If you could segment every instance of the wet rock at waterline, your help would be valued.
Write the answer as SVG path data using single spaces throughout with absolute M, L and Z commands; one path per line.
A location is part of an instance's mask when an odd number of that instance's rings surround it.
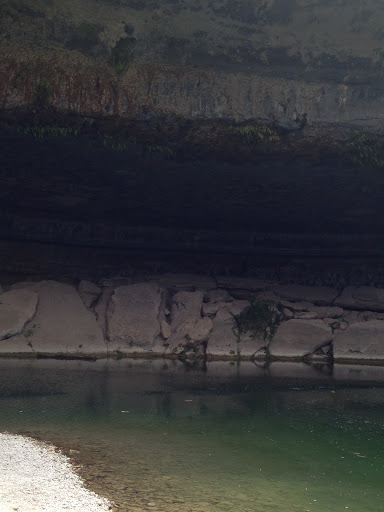
M 249 300 L 234 298 L 233 293 L 236 288 L 235 278 L 228 279 L 232 290 L 218 288 L 201 289 L 198 285 L 204 283 L 205 277 L 189 275 L 176 275 L 174 285 L 171 274 L 146 276 L 147 281 L 132 284 L 132 278 L 103 279 L 98 283 L 82 281 L 77 291 L 74 286 L 53 281 L 23 282 L 12 285 L 11 290 L 0 295 L 0 329 L 1 334 L 0 353 L 35 355 L 39 353 L 83 356 L 88 354 L 120 356 L 134 353 L 165 357 L 223 359 L 287 358 L 332 360 L 333 355 L 340 360 L 384 360 L 384 344 L 380 342 L 384 326 L 384 312 L 361 310 L 362 305 L 373 305 L 373 296 L 378 305 L 383 290 L 361 287 L 355 295 L 360 300 L 357 309 L 345 309 L 334 305 L 332 289 L 284 285 L 268 283 L 274 290 L 252 291 L 260 286 L 250 279 L 250 290 L 242 290 Z M 325 293 L 329 295 L 331 303 L 321 306 L 314 305 L 324 301 Z M 269 313 L 260 324 L 256 320 L 264 312 Z M 279 289 L 285 297 L 289 294 L 290 300 L 276 294 Z M 243 288 L 247 280 L 239 278 L 239 282 Z M 211 280 L 207 277 L 206 284 L 212 286 Z M 168 288 L 159 285 L 167 282 Z
M 121 345 L 125 348 L 129 348 L 138 347 L 145 350 L 150 350 L 153 346 L 156 339 L 160 334 L 161 330 L 159 316 L 163 290 L 157 284 L 147 283 L 139 283 L 116 288 L 110 300 L 106 315 L 107 323 L 107 334 L 110 341 Z
M 307 320 L 293 319 L 281 324 L 278 328 L 276 334 L 270 344 L 269 349 L 271 356 L 279 358 L 302 358 L 307 355 L 313 353 L 319 348 L 330 343 L 333 338 L 331 328 L 326 325 L 320 320 Z
M 226 309 L 221 309 L 216 315 L 213 321 L 213 330 L 209 338 L 209 341 L 207 347 L 207 355 L 212 356 L 235 356 L 238 352 L 238 344 L 233 330 L 236 326 L 231 313 Z
M 238 326 L 233 315 L 229 309 L 221 309 L 217 314 L 213 321 L 213 328 L 208 340 L 207 349 L 207 356 L 212 357 L 232 358 L 239 357 L 245 357 L 254 358 L 257 354 L 265 355 L 264 349 L 269 342 L 261 337 L 254 336 L 250 333 L 239 333 Z
M 196 355 L 204 355 L 204 345 L 207 341 L 213 327 L 213 321 L 208 317 L 203 317 L 205 318 L 191 319 L 183 323 L 182 326 L 167 339 L 167 353 L 182 354 L 190 353 L 191 356 Z
M 352 325 L 346 330 L 336 337 L 333 343 L 333 353 L 335 360 L 341 360 L 345 359 L 352 360 L 384 360 L 384 321 L 378 320 L 370 320 L 372 321 L 359 322 Z
M 172 300 L 170 329 L 172 333 L 170 337 L 168 337 L 166 346 L 168 353 L 180 353 L 191 352 L 191 354 L 202 354 L 204 350 L 203 344 L 207 341 L 209 335 L 212 330 L 212 320 L 208 317 L 201 316 L 204 295 L 204 291 L 200 290 L 195 292 L 182 291 L 175 294 Z
M 32 319 L 35 314 L 36 308 L 38 301 L 38 294 L 33 291 L 26 289 L 14 289 L 0 295 L 0 340 L 4 340 L 22 332 L 23 329 L 26 323 Z
M 38 283 L 23 283 L 11 291 L 34 294 L 39 297 L 37 308 L 32 320 L 26 324 L 23 330 L 24 342 L 24 350 L 21 350 L 20 337 L 18 337 L 17 352 L 33 352 L 67 354 L 102 353 L 106 352 L 106 347 L 101 330 L 98 326 L 95 317 L 85 306 L 75 288 L 72 286 L 54 281 L 43 281 Z M 0 343 L 0 352 L 12 352 L 12 346 L 13 338 Z

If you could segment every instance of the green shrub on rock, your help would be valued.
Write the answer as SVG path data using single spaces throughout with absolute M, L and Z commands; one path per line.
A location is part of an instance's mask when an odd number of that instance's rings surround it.
M 271 301 L 260 299 L 256 299 L 245 309 L 240 314 L 235 316 L 234 318 L 236 326 L 233 330 L 238 342 L 241 342 L 241 336 L 246 333 L 250 333 L 251 337 L 264 339 L 266 341 L 270 341 L 273 337 L 280 322 L 282 306 Z

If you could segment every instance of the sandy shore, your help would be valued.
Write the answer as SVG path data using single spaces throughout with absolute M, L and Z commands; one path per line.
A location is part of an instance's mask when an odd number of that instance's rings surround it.
M 55 448 L 29 438 L 0 432 L 0 512 L 104 512 L 112 509 L 110 503 L 105 499 L 86 489 L 78 475 L 74 472 L 68 458 L 57 452 Z

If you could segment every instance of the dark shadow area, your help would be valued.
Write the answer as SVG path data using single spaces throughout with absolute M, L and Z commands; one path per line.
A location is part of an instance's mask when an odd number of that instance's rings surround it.
M 98 132 L 74 133 L 74 127 L 59 128 L 54 125 L 23 125 L 4 129 L 1 134 L 2 162 L 0 173 L 0 259 L 3 274 L 76 277 L 147 272 L 190 272 L 218 274 L 253 275 L 273 279 L 328 282 L 343 273 L 345 282 L 363 282 L 369 284 L 381 282 L 381 258 L 384 252 L 383 219 L 379 214 L 383 195 L 384 177 L 382 170 L 353 168 L 327 154 L 318 159 L 284 153 L 270 155 L 262 153 L 236 163 L 233 153 L 211 153 L 201 158 L 167 150 L 160 144 L 150 144 L 150 139 L 125 138 L 125 147 L 116 136 Z M 146 132 L 141 124 L 141 134 Z

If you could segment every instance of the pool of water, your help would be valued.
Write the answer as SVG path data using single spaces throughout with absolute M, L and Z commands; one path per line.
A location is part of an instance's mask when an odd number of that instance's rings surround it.
M 377 512 L 384 509 L 384 369 L 343 368 L 333 372 L 312 369 L 300 364 L 275 363 L 266 369 L 250 363 L 210 363 L 207 368 L 188 368 L 179 362 L 151 361 L 27 361 L 1 360 L 0 365 L 0 431 L 23 433 L 52 442 L 62 447 L 83 464 L 82 476 L 93 490 L 115 501 L 123 511 L 212 512 L 226 511 L 247 512 L 294 512 L 319 511 Z

